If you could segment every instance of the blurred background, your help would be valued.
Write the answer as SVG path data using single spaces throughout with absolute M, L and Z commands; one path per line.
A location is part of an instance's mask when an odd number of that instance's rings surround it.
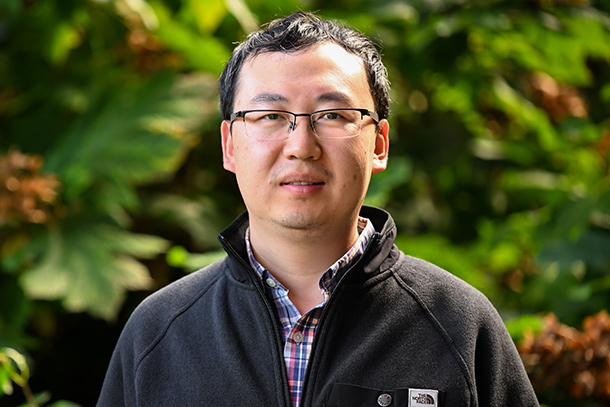
M 297 10 L 313 11 L 356 27 L 380 45 L 392 84 L 391 151 L 388 171 L 375 176 L 366 202 L 389 210 L 399 226 L 398 246 L 405 252 L 436 263 L 483 291 L 499 310 L 519 350 L 541 402 L 548 406 L 610 406 L 610 279 L 610 1 L 562 0 L 149 0 L 0 0 L 0 406 L 94 406 L 114 345 L 123 326 L 135 306 L 149 293 L 223 256 L 215 236 L 244 208 L 232 174 L 222 170 L 216 80 L 234 45 L 262 23 Z

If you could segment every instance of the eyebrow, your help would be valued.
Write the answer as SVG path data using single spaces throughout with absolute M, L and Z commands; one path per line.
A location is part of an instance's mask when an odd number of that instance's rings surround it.
M 345 94 L 341 92 L 328 92 L 320 95 L 316 98 L 316 101 L 321 102 L 338 102 L 343 104 L 350 105 L 351 103 L 351 98 Z M 284 96 L 280 94 L 272 93 L 261 93 L 254 96 L 251 100 L 252 103 L 285 103 L 289 100 Z
M 351 104 L 351 98 L 345 94 L 340 92 L 326 92 L 328 93 L 324 93 L 317 97 L 317 101 L 324 102 L 338 102 L 346 104 Z
M 258 94 L 251 99 L 252 104 L 253 103 L 267 103 L 288 102 L 287 98 L 279 94 L 269 93 L 260 93 L 262 94 Z

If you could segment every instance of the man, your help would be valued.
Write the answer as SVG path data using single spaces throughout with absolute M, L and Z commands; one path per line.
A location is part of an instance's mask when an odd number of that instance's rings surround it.
M 218 236 L 229 256 L 160 290 L 144 301 L 132 315 L 114 352 L 98 406 L 118 406 L 534 406 L 538 404 L 517 353 L 496 311 L 482 294 L 445 271 L 400 252 L 394 244 L 395 225 L 387 212 L 362 206 L 371 175 L 384 170 L 388 159 L 388 81 L 376 47 L 359 33 L 306 13 L 297 13 L 275 21 L 236 48 L 220 79 L 221 129 L 224 167 L 235 174 L 247 211 Z

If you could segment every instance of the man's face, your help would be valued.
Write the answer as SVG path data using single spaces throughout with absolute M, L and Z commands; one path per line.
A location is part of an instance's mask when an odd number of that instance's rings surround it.
M 277 140 L 255 140 L 245 135 L 242 119 L 235 120 L 231 135 L 229 121 L 224 121 L 221 127 L 224 168 L 235 173 L 240 190 L 249 213 L 251 227 L 270 231 L 274 228 L 308 230 L 315 232 L 335 231 L 355 227 L 357 215 L 366 193 L 371 175 L 384 170 L 386 166 L 388 149 L 388 123 L 383 120 L 378 131 L 373 119 L 365 115 L 360 133 L 357 137 L 338 139 L 320 139 L 313 132 L 306 117 L 297 117 L 295 127 L 289 138 Z M 362 60 L 334 43 L 323 43 L 299 53 L 265 53 L 247 60 L 241 69 L 235 97 L 234 111 L 258 109 L 273 109 L 290 111 L 296 113 L 310 113 L 318 110 L 336 108 L 363 108 L 374 111 L 374 103 L 367 80 Z

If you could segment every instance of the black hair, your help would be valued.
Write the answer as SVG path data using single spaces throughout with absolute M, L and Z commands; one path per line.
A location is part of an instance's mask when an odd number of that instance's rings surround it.
M 245 61 L 249 58 L 253 58 L 262 53 L 277 52 L 287 53 L 301 51 L 320 43 L 329 42 L 336 43 L 347 51 L 360 57 L 363 61 L 369 85 L 375 104 L 375 109 L 381 119 L 387 118 L 389 114 L 389 83 L 386 69 L 381 60 L 381 56 L 374 43 L 368 38 L 353 28 L 344 26 L 334 21 L 321 19 L 314 14 L 306 12 L 296 12 L 283 18 L 274 20 L 261 30 L 251 33 L 246 40 L 235 48 L 219 79 L 219 96 L 221 113 L 223 120 L 228 120 L 233 112 L 234 101 L 240 72 Z

